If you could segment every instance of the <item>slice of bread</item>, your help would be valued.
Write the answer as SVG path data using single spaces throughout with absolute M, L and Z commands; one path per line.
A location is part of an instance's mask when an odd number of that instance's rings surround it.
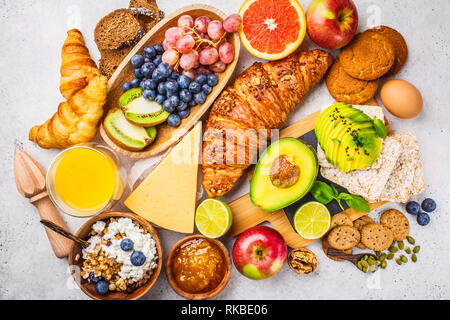
M 155 0 L 131 0 L 128 8 L 138 9 L 143 8 L 148 10 L 154 14 L 150 15 L 145 12 L 137 12 L 137 18 L 144 29 L 146 33 L 152 28 L 162 19 L 162 15 L 160 10 L 159 10 Z
M 120 49 L 113 49 L 107 50 L 100 49 L 101 57 L 99 64 L 99 68 L 106 77 L 110 78 L 117 69 L 120 64 L 132 49 L 132 46 L 127 46 Z
M 120 9 L 114 11 L 101 19 L 95 29 L 94 35 L 95 41 L 99 49 L 120 49 L 126 46 L 133 46 L 141 39 L 144 34 L 144 29 L 141 25 L 133 12 L 128 9 Z

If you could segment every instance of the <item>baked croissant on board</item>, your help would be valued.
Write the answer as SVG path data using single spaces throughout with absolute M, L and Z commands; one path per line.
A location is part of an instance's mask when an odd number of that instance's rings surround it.
M 227 88 L 215 102 L 211 109 L 205 128 L 202 159 L 203 185 L 209 196 L 213 198 L 222 196 L 232 189 L 246 168 L 251 165 L 252 158 L 258 154 L 260 147 L 266 146 L 267 140 L 271 135 L 270 129 L 281 129 L 287 119 L 289 114 L 301 101 L 309 90 L 322 79 L 333 62 L 332 55 L 320 50 L 315 50 L 292 54 L 282 60 L 274 61 L 264 64 L 257 62 L 238 77 L 233 86 Z
M 95 63 L 91 58 L 88 50 L 85 45 L 83 37 L 79 30 L 74 29 L 68 31 L 68 35 L 62 49 L 62 57 L 60 90 L 63 96 L 67 101 L 60 104 L 58 108 L 58 112 L 50 119 L 40 126 L 36 126 L 31 129 L 29 135 L 29 139 L 37 143 L 41 147 L 46 149 L 55 148 L 67 148 L 77 144 L 89 141 L 95 137 L 98 123 L 103 114 L 103 106 L 106 102 L 107 90 L 107 78 L 101 74 Z

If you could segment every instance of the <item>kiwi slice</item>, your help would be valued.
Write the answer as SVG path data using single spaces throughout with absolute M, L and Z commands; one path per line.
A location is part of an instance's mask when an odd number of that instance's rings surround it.
M 126 105 L 122 107 L 122 109 L 127 120 L 136 125 L 146 127 L 155 126 L 162 123 L 166 121 L 170 114 L 164 110 L 161 105 L 154 101 L 150 101 L 146 99 L 142 96 L 136 98 L 130 102 Z
M 142 96 L 143 92 L 142 89 L 138 88 L 134 88 L 129 90 L 123 94 L 122 95 L 119 100 L 119 103 L 121 107 L 127 106 L 129 103 L 138 98 Z
M 123 148 L 130 151 L 141 151 L 149 145 L 155 140 L 157 133 L 157 129 L 154 127 L 145 128 L 140 126 L 134 125 L 127 120 L 120 109 L 114 109 L 104 118 L 104 127 L 107 134 L 114 143 Z

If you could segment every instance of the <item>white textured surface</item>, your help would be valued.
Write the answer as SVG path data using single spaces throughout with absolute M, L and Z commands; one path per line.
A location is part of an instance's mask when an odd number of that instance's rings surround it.
M 416 119 L 402 121 L 388 114 L 388 118 L 395 131 L 413 131 L 417 136 L 420 144 L 427 185 L 426 193 L 416 198 L 421 200 L 425 195 L 437 199 L 438 207 L 428 227 L 421 227 L 411 218 L 411 233 L 422 247 L 417 264 L 408 263 L 400 268 L 392 262 L 387 270 L 375 276 L 369 277 L 356 270 L 351 264 L 334 262 L 325 257 L 318 242 L 309 246 L 319 257 L 319 268 L 311 277 L 295 275 L 286 265 L 279 274 L 268 280 L 257 282 L 246 279 L 234 269 L 230 284 L 218 298 L 225 299 L 450 299 L 450 260 L 448 231 L 450 227 L 450 187 L 449 145 L 450 133 L 449 83 L 450 77 L 450 21 L 446 15 L 450 9 L 449 0 L 419 1 L 390 0 L 378 1 L 356 0 L 360 15 L 360 29 L 365 31 L 370 13 L 379 12 L 382 24 L 397 28 L 405 36 L 410 52 L 408 63 L 399 77 L 415 84 L 424 96 L 424 110 Z M 83 293 L 71 285 L 66 259 L 58 260 L 52 253 L 35 209 L 16 192 L 13 176 L 13 149 L 15 140 L 46 167 L 56 152 L 42 150 L 26 140 L 30 127 L 45 120 L 54 112 L 62 99 L 58 91 L 59 81 L 60 52 L 68 27 L 79 26 L 94 58 L 98 58 L 98 52 L 93 41 L 93 31 L 97 21 L 113 9 L 127 6 L 127 0 L 103 0 L 99 1 L 77 0 L 66 1 L 54 0 L 0 0 L 0 27 L 2 38 L 0 70 L 0 100 L 2 104 L 0 155 L 1 184 L 0 189 L 0 299 L 87 299 Z M 332 101 L 325 86 L 321 83 L 289 117 L 289 125 Z M 170 299 L 178 298 L 168 285 L 163 271 L 155 287 L 145 299 Z M 214 5 L 228 13 L 237 12 L 242 0 L 203 0 L 208 4 Z M 195 1 L 158 0 L 160 6 L 166 13 Z M 166 253 L 181 235 L 161 230 L 160 234 Z M 255 60 L 244 49 L 236 71 L 241 72 Z M 71 231 L 75 231 L 84 221 L 65 217 Z M 235 198 L 249 190 L 244 180 L 230 198 Z M 71 13 L 80 11 L 80 19 L 71 19 Z M 312 47 L 308 39 L 303 45 L 304 49 Z M 224 239 L 231 249 L 234 240 Z M 306 9 L 308 0 L 299 0 Z

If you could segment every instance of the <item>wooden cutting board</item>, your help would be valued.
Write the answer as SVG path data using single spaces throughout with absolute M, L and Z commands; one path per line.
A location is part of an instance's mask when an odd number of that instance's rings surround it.
M 269 222 L 284 238 L 288 246 L 292 248 L 301 248 L 316 240 L 307 240 L 301 237 L 294 229 L 290 219 L 293 215 L 293 211 L 292 206 L 278 211 L 272 212 L 266 212 L 257 207 L 251 202 L 249 194 L 248 194 L 229 204 L 233 214 L 233 224 L 227 236 L 234 237 L 240 234 L 250 228 L 258 225 L 264 222 Z M 314 130 L 316 121 L 319 116 L 321 111 L 317 111 L 280 132 L 280 138 L 284 138 L 291 137 L 298 138 L 306 135 Z M 368 213 L 362 213 L 350 208 L 343 211 L 334 203 L 329 208 L 332 215 L 341 212 L 347 215 L 353 221 Z M 386 202 L 380 202 L 369 205 L 372 211 L 386 204 Z M 374 98 L 365 104 L 377 106 L 379 105 Z M 387 121 L 388 135 L 393 133 Z M 308 200 L 302 198 L 301 202 L 307 202 Z M 293 206 L 300 207 L 297 202 Z

